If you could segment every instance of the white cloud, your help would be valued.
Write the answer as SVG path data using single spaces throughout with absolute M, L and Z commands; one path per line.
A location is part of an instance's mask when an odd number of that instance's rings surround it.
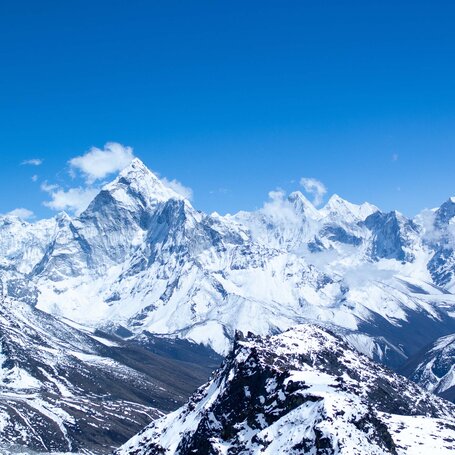
M 293 223 L 298 221 L 298 218 L 292 205 L 287 198 L 286 192 L 280 188 L 269 192 L 268 195 L 270 200 L 264 203 L 264 205 L 261 210 L 265 215 L 271 217 L 275 223 Z
M 302 177 L 300 180 L 300 185 L 304 188 L 306 192 L 313 195 L 313 205 L 318 206 L 322 203 L 324 195 L 328 192 L 324 184 L 318 180 L 314 178 L 310 178 Z
M 41 190 L 46 192 L 50 193 L 59 188 L 59 186 L 55 184 L 50 184 L 46 181 L 41 184 Z
M 34 183 L 35 182 L 38 180 L 38 175 L 36 174 L 32 176 L 31 179 Z
M 26 219 L 33 218 L 34 216 L 34 212 L 25 208 L 17 208 L 7 213 L 6 215 L 15 216 L 25 220 Z
M 175 179 L 171 180 L 166 179 L 168 178 L 162 177 L 164 178 L 160 178 L 160 179 L 164 185 L 170 188 L 178 194 L 186 199 L 191 200 L 192 200 L 193 196 L 193 191 L 190 187 L 185 186 L 180 182 Z
M 76 169 L 82 172 L 88 184 L 91 184 L 97 180 L 102 179 L 108 175 L 122 170 L 134 159 L 133 148 L 113 142 L 108 142 L 102 150 L 94 146 L 86 154 L 74 158 L 69 161 L 72 170 Z
M 35 158 L 22 161 L 21 165 L 25 165 L 40 166 L 43 162 L 43 160 L 41 159 Z
M 96 188 L 89 187 L 85 188 L 78 187 L 65 190 L 55 185 L 50 185 L 45 182 L 41 186 L 42 190 L 47 192 L 51 197 L 51 201 L 45 201 L 43 204 L 53 210 L 59 211 L 64 210 L 74 213 L 78 215 L 85 210 L 92 200 L 98 194 L 99 190 Z

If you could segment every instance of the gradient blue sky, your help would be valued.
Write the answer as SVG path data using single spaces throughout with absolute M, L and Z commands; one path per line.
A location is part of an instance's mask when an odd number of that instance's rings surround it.
M 69 177 L 67 160 L 112 140 L 129 146 L 151 168 L 194 189 L 194 206 L 205 211 L 231 212 L 260 207 L 270 191 L 278 186 L 288 191 L 297 189 L 300 177 L 316 177 L 328 187 L 328 195 L 335 192 L 356 203 L 367 200 L 387 210 L 395 208 L 411 216 L 423 208 L 439 205 L 455 192 L 455 2 L 449 1 L 246 1 L 124 1 L 80 0 L 76 2 L 3 0 L 0 4 L 0 214 L 21 206 L 33 210 L 38 218 L 52 214 L 42 203 L 50 197 L 39 188 L 43 182 L 58 183 L 63 189 L 83 185 L 82 179 Z M 19 165 L 23 160 L 41 158 L 41 166 Z

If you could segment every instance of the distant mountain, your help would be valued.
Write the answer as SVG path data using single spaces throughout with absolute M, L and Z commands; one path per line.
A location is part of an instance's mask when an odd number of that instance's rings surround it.
M 455 268 L 453 198 L 427 216 L 411 220 L 396 212 L 384 213 L 371 204 L 354 205 L 334 194 L 323 209 L 316 209 L 299 191 L 286 196 L 277 191 L 261 210 L 224 216 L 202 214 L 147 169 L 140 160 L 135 159 L 115 180 L 104 187 L 80 216 L 73 218 L 63 213 L 52 219 L 29 224 L 13 217 L 0 217 L 0 255 L 7 294 L 12 298 L 29 303 L 59 318 L 67 318 L 85 326 L 107 330 L 120 324 L 137 335 L 144 332 L 191 340 L 210 346 L 221 354 L 228 353 L 236 330 L 251 331 L 263 335 L 277 333 L 304 322 L 319 322 L 336 331 L 363 353 L 394 367 L 404 364 L 409 357 L 437 338 L 455 332 L 453 281 Z
M 453 334 L 439 339 L 417 354 L 411 357 L 406 365 L 400 369 L 400 373 L 405 375 L 426 389 L 443 397 L 451 401 L 455 402 L 455 334 Z
M 316 325 L 302 325 L 281 334 L 269 337 L 237 336 L 233 349 L 212 380 L 198 390 L 182 408 L 155 421 L 117 451 L 116 455 L 231 454 L 331 454 L 360 455 L 451 454 L 455 449 L 455 406 L 425 391 L 411 382 L 353 350 L 336 335 Z

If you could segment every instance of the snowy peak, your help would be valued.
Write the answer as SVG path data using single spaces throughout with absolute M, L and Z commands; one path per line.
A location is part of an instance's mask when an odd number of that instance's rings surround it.
M 418 228 L 413 221 L 409 220 L 397 211 L 385 213 L 379 211 L 374 213 L 366 218 L 364 224 L 371 232 L 373 237 L 371 247 L 373 259 L 394 259 L 400 261 L 414 261 L 414 255 L 412 251 L 412 247 L 417 247 L 419 243 L 418 240 Z
M 304 215 L 311 218 L 316 219 L 320 218 L 319 212 L 307 198 L 299 191 L 296 191 L 291 193 L 288 197 L 288 201 L 292 204 L 295 211 L 297 215 Z
M 122 447 L 116 454 L 123 455 L 145 455 L 236 454 L 300 454 L 304 453 L 349 455 L 355 453 L 361 455 L 373 455 L 417 453 L 450 454 L 453 447 L 455 415 L 455 407 L 424 391 L 409 381 L 376 364 L 351 349 L 336 336 L 318 326 L 304 325 L 271 337 L 243 336 L 238 333 L 232 352 L 210 382 L 195 393 L 187 405 L 177 411 L 154 422 Z
M 450 197 L 446 202 L 442 204 L 440 208 L 436 210 L 435 215 L 435 226 L 441 228 L 448 225 L 455 216 L 455 197 Z
M 328 217 L 334 219 L 338 219 L 345 222 L 349 222 L 362 221 L 370 215 L 379 210 L 376 206 L 368 203 L 364 203 L 360 205 L 353 204 L 342 198 L 336 194 L 333 194 L 327 203 L 320 211 L 321 215 L 324 217 Z
M 119 202 L 128 205 L 131 198 L 139 198 L 143 204 L 147 206 L 153 205 L 158 202 L 163 202 L 172 199 L 183 199 L 180 195 L 167 186 L 153 173 L 147 168 L 141 160 L 135 158 L 128 167 L 123 170 L 114 181 L 104 186 L 102 191 L 107 191 Z

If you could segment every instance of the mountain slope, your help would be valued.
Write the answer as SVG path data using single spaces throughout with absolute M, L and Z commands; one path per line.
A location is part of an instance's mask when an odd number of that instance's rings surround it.
M 449 400 L 455 402 L 455 334 L 440 338 L 433 343 L 428 347 L 409 359 L 406 365 L 399 371 L 424 388 Z
M 125 340 L 96 331 L 82 330 L 69 320 L 67 325 L 25 303 L 5 298 L 0 302 L 0 448 L 3 454 L 11 444 L 24 446 L 25 450 L 50 451 L 67 451 L 94 450 L 99 454 L 109 452 L 153 419 L 176 408 L 206 379 L 220 360 L 209 352 L 200 352 L 200 347 L 185 346 L 143 335 L 138 339 Z M 177 358 L 187 357 L 186 362 Z
M 330 332 L 313 325 L 303 325 L 273 337 L 237 336 L 233 351 L 211 381 L 197 392 L 184 407 L 154 422 L 117 451 L 116 455 L 199 454 L 299 454 L 303 453 L 324 454 L 405 454 L 452 453 L 455 448 L 455 406 L 428 393 L 411 382 L 350 349 L 342 340 Z

